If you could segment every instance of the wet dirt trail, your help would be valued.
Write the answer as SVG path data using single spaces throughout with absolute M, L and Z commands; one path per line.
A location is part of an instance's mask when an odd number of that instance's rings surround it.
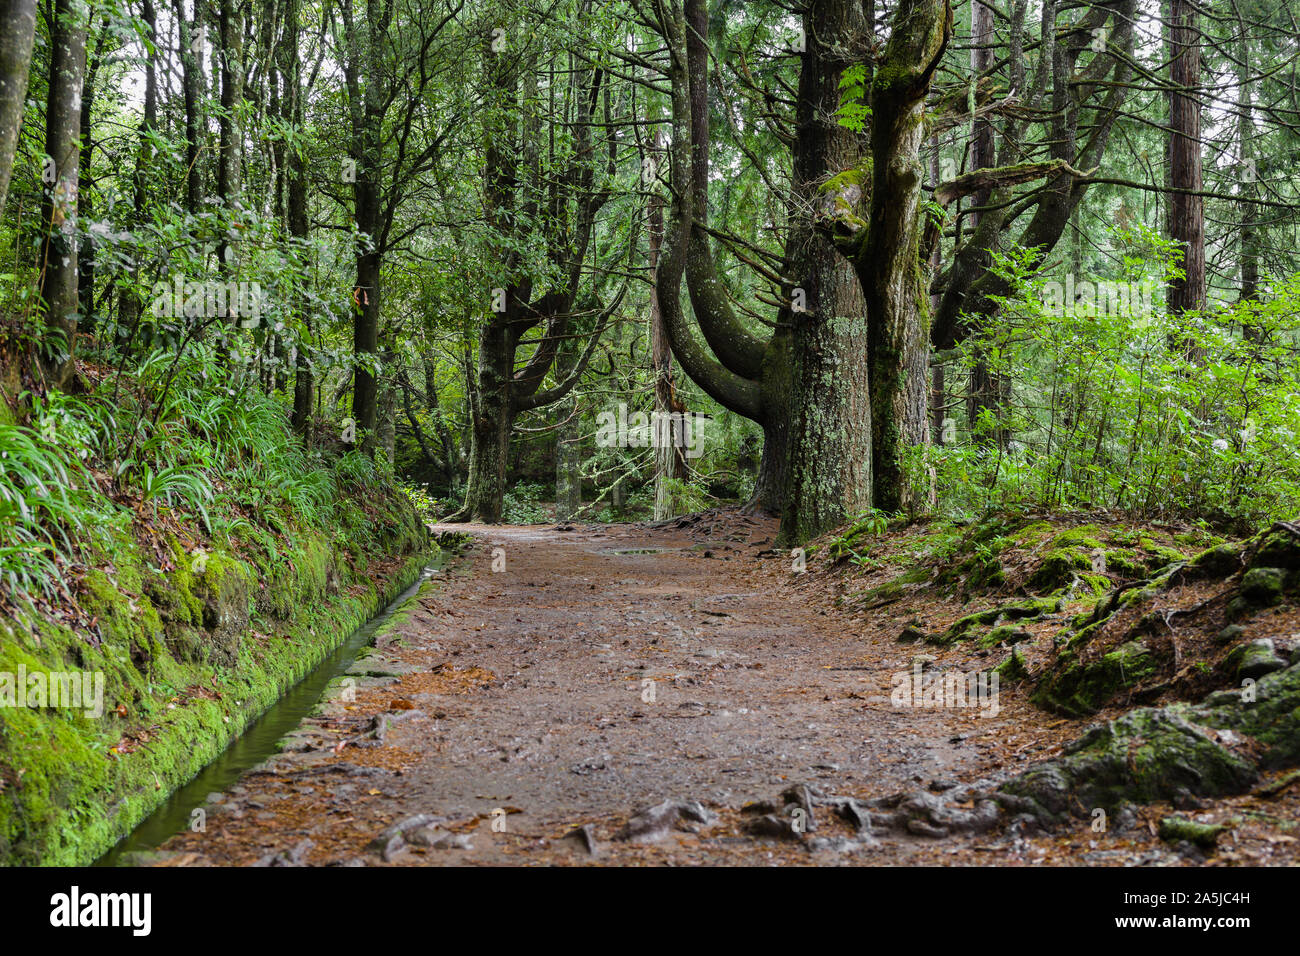
M 816 811 L 815 841 L 756 836 L 742 807 L 804 783 L 825 794 L 866 798 L 922 787 L 940 791 L 1003 767 L 1009 735 L 1025 735 L 1037 757 L 1048 747 L 1047 719 L 1004 690 L 996 717 L 975 707 L 924 709 L 891 705 L 891 675 L 909 669 L 917 649 L 896 643 L 897 626 L 837 610 L 826 594 L 799 589 L 788 555 L 770 551 L 776 523 L 746 518 L 703 540 L 689 528 L 630 526 L 543 527 L 455 526 L 473 536 L 473 546 L 421 591 L 411 612 L 379 636 L 373 653 L 353 666 L 352 675 L 285 743 L 285 751 L 209 802 L 200 831 L 173 836 L 154 860 L 167 865 L 239 864 L 288 865 L 680 864 L 865 864 L 958 861 L 992 862 L 976 838 L 935 841 L 899 833 L 854 841 L 854 830 L 830 812 Z M 653 843 L 614 839 L 634 812 L 669 799 L 700 802 L 704 819 L 684 817 Z

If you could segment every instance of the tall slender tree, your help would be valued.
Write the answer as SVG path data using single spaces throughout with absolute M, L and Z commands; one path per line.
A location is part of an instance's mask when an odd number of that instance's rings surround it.
M 13 169 L 19 131 L 22 121 L 30 72 L 36 23 L 36 0 L 0 0 L 0 216 L 4 211 Z
M 80 167 L 81 100 L 86 68 L 86 45 L 89 11 L 84 0 L 56 0 L 53 9 L 49 81 L 46 114 L 46 153 L 42 177 L 45 184 L 41 216 L 43 238 L 40 253 L 40 299 L 51 336 L 46 349 L 46 375 L 52 386 L 62 388 L 71 376 L 74 366 L 79 303 L 77 222 Z

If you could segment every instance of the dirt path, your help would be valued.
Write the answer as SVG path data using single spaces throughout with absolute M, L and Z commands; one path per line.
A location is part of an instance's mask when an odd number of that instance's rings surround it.
M 355 700 L 334 699 L 292 737 L 287 751 L 211 802 L 204 832 L 185 832 L 165 845 L 170 863 L 451 864 L 550 863 L 864 863 L 936 861 L 955 853 L 992 863 L 977 841 L 935 841 L 903 836 L 861 841 L 831 813 L 816 812 L 816 842 L 754 837 L 740 808 L 804 782 L 826 794 L 864 798 L 978 779 L 1005 766 L 1009 738 L 1037 727 L 1017 761 L 1041 755 L 1058 736 L 1042 729 L 1048 720 L 1004 691 L 997 717 L 977 707 L 926 709 L 893 706 L 890 675 L 910 669 L 916 649 L 894 642 L 898 626 L 836 612 L 826 594 L 801 591 L 788 556 L 769 552 L 775 524 L 748 520 L 704 543 L 685 530 L 620 526 L 578 529 L 457 526 L 475 536 L 474 547 L 421 592 L 415 612 L 380 637 L 375 653 L 356 666 Z M 706 822 L 682 819 L 663 840 L 647 843 L 611 839 L 636 811 L 668 799 L 700 801 Z M 423 814 L 403 839 L 380 836 L 386 828 Z M 595 856 L 569 832 L 585 823 L 598 844 Z

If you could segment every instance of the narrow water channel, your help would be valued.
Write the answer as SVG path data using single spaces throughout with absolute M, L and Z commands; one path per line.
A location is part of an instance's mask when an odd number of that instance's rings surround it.
M 416 593 L 442 563 L 441 555 L 425 569 L 418 579 L 368 622 L 359 628 L 258 718 L 215 759 L 199 772 L 195 778 L 177 791 L 95 863 L 96 866 L 117 866 L 126 853 L 152 850 L 189 825 L 192 810 L 206 805 L 208 794 L 225 791 L 245 773 L 279 751 L 281 740 L 295 729 L 317 704 L 330 681 L 344 673 L 370 643 L 376 630 L 388 620 L 399 606 Z

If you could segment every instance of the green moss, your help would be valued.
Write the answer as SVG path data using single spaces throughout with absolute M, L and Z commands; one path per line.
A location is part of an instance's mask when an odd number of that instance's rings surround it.
M 1098 550 L 1103 548 L 1101 539 L 1103 532 L 1095 525 L 1084 525 L 1067 530 L 1056 535 L 1051 542 L 1051 546 L 1056 549 L 1062 549 L 1074 547 L 1083 547 L 1093 550 Z
M 79 865 L 92 862 L 223 750 L 234 737 L 417 574 L 429 544 L 414 509 L 406 516 L 400 503 L 378 520 L 357 511 L 359 523 L 336 532 L 354 540 L 360 558 L 354 565 L 336 561 L 335 532 L 300 530 L 279 540 L 275 554 L 210 553 L 200 570 L 178 542 L 170 542 L 167 566 L 154 567 L 128 538 L 105 543 L 113 560 L 84 574 L 80 604 L 97 623 L 91 634 L 43 619 L 31 635 L 0 617 L 0 672 L 85 671 L 103 675 L 103 714 L 95 718 L 69 708 L 0 707 L 0 861 L 10 864 Z M 365 570 L 381 557 L 412 555 L 388 580 L 371 580 Z
M 1195 556 L 1189 563 L 1188 570 L 1199 577 L 1214 578 L 1227 577 L 1240 569 L 1243 558 L 1243 549 L 1240 545 L 1224 544 L 1209 549 Z
M 1130 579 L 1140 579 L 1149 576 L 1149 569 L 1145 563 L 1135 558 L 1131 551 L 1113 549 L 1105 552 L 1106 570 Z
M 885 603 L 891 603 L 904 597 L 912 587 L 928 580 L 928 572 L 922 568 L 913 568 L 882 584 L 853 595 L 851 600 L 854 604 L 865 607 L 878 606 Z
M 1176 799 L 1188 794 L 1209 796 L 1241 792 L 1257 779 L 1257 769 L 1247 755 L 1222 746 L 1201 726 L 1202 715 L 1184 706 L 1134 710 L 1115 720 L 1096 726 L 1066 747 L 1061 757 L 1042 763 L 1001 786 L 1001 792 L 1018 799 L 1017 807 L 1049 819 L 1089 815 L 1094 807 L 1110 810 L 1128 803 Z
M 849 186 L 857 186 L 863 190 L 864 194 L 870 190 L 873 173 L 873 162 L 871 157 L 867 155 L 859 166 L 848 168 L 833 176 L 822 185 L 818 191 L 824 195 L 837 193 Z
M 1004 624 L 992 628 L 986 633 L 977 639 L 977 646 L 981 648 L 991 648 L 1004 644 L 1013 645 L 1032 638 L 1032 633 L 1015 624 Z
M 1287 581 L 1287 572 L 1280 568 L 1255 566 L 1246 571 L 1242 578 L 1239 589 L 1242 597 L 1257 607 L 1268 607 L 1281 602 Z
M 957 620 L 945 632 L 927 637 L 929 643 L 946 645 L 973 640 L 978 640 L 981 646 L 995 646 L 1020 628 L 1017 622 L 1039 619 L 1060 609 L 1059 601 L 1049 598 L 1035 598 L 1009 602 L 967 615 Z M 1016 639 L 1024 640 L 1027 634 Z
M 1145 549 L 1150 553 L 1146 560 L 1146 565 L 1149 571 L 1154 573 L 1172 564 L 1186 561 L 1186 556 L 1181 552 L 1175 549 L 1159 545 L 1148 544 Z
M 1051 593 L 1070 586 L 1083 574 L 1092 570 L 1092 560 L 1090 555 L 1081 549 L 1073 548 L 1060 548 L 1049 551 L 1042 556 L 1038 567 L 1026 582 L 1026 588 L 1036 593 Z
M 1163 817 L 1159 825 L 1159 838 L 1167 842 L 1178 842 L 1187 841 L 1205 848 L 1213 847 L 1217 842 L 1218 837 L 1231 829 L 1226 826 L 1199 823 L 1182 817 Z
M 1165 663 L 1163 655 L 1154 651 L 1140 640 L 1133 640 L 1094 659 L 1083 661 L 1075 649 L 1068 645 L 1051 673 L 1035 690 L 1030 701 L 1041 707 L 1071 716 L 1091 716 L 1120 695 L 1134 688 L 1159 673 Z
M 1287 661 L 1276 653 L 1274 642 L 1268 638 L 1241 643 L 1232 649 L 1224 661 L 1224 669 L 1239 682 L 1246 679 L 1257 679 L 1268 673 L 1287 667 Z
M 1262 537 L 1250 562 L 1253 567 L 1275 567 L 1290 571 L 1300 571 L 1300 538 L 1287 531 L 1269 531 Z
M 1019 647 L 1013 647 L 1010 655 L 993 669 L 1002 680 L 1016 682 L 1028 679 L 1029 674 L 1023 653 Z

